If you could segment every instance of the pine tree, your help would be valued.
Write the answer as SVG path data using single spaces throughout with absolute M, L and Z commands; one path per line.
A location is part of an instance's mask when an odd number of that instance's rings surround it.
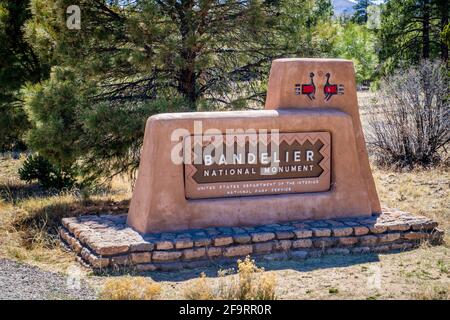
M 380 59 L 386 61 L 385 68 L 391 70 L 402 61 L 406 61 L 410 63 L 417 63 L 423 59 L 431 59 L 440 58 L 443 60 L 448 60 L 448 47 L 442 40 L 440 35 L 448 21 L 448 4 L 446 0 L 390 0 L 383 6 L 382 15 L 382 26 L 379 32 L 381 44 Z
M 4 0 L 0 0 L 0 108 L 0 151 L 26 148 L 23 144 L 22 137 L 29 125 L 23 108 L 23 104 L 20 95 L 20 86 L 27 81 L 35 83 L 41 80 L 46 74 L 47 68 L 41 64 L 34 52 L 25 40 L 22 28 L 25 22 L 32 15 L 28 9 L 29 0 L 18 0 L 14 1 Z
M 369 0 L 358 0 L 356 4 L 352 7 L 355 11 L 352 17 L 353 22 L 360 24 L 363 24 L 367 23 L 368 17 L 368 13 L 367 8 L 372 5 L 373 5 L 373 1 Z
M 66 8 L 74 3 L 70 0 L 31 0 L 32 17 L 25 25 L 26 37 L 41 60 L 53 66 L 50 79 L 24 89 L 27 114 L 33 126 L 27 137 L 30 145 L 59 167 L 71 169 L 74 165 L 88 181 L 137 169 L 145 122 L 150 115 L 161 112 L 188 111 L 210 109 L 256 108 L 263 105 L 270 64 L 273 59 L 282 56 L 322 56 L 330 43 L 320 35 L 331 15 L 330 0 L 249 0 L 151 0 L 129 1 L 79 0 L 81 11 L 81 29 L 68 29 L 66 25 Z

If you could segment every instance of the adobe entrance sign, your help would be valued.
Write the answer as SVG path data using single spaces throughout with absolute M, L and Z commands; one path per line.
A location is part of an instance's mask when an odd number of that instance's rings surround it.
M 353 65 L 351 61 L 332 59 L 280 59 L 273 62 L 270 75 L 265 111 L 204 112 L 167 114 L 161 114 L 150 117 L 147 122 L 138 177 L 127 220 L 130 226 L 143 233 L 223 226 L 247 226 L 303 219 L 319 219 L 339 217 L 370 216 L 374 213 L 382 213 L 370 169 L 358 110 Z
M 433 220 L 394 209 L 381 209 L 370 169 L 358 112 L 353 65 L 347 60 L 281 59 L 272 63 L 265 110 L 255 111 L 162 114 L 150 117 L 147 121 L 138 178 L 128 215 L 87 215 L 62 219 L 62 226 L 59 231 L 63 241 L 93 268 L 132 266 L 139 271 L 172 270 L 210 265 L 211 260 L 233 259 L 248 255 L 270 259 L 303 259 L 324 254 L 374 253 L 413 248 L 425 240 L 440 243 L 443 233 Z

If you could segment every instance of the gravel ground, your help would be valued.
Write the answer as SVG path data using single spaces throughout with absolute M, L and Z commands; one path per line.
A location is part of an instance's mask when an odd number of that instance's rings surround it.
M 84 281 L 76 282 L 68 282 L 75 284 L 69 287 L 66 275 L 45 271 L 33 266 L 5 259 L 0 259 L 0 300 L 45 300 L 50 299 L 54 300 L 67 299 L 95 299 L 96 295 L 95 291 Z M 77 283 L 79 283 L 80 290 L 77 289 Z

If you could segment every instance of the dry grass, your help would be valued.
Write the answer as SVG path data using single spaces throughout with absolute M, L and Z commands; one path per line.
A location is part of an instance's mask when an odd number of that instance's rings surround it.
M 440 227 L 445 230 L 445 240 L 447 247 L 450 242 L 449 233 L 450 235 L 450 172 L 448 168 L 443 167 L 426 170 L 418 170 L 407 172 L 395 172 L 378 168 L 375 168 L 374 175 L 380 199 L 386 207 L 396 208 L 429 217 L 437 221 Z
M 57 233 L 57 227 L 62 217 L 86 214 L 94 214 L 102 212 L 117 213 L 126 213 L 131 193 L 129 186 L 124 179 L 116 179 L 110 188 L 88 196 L 76 190 L 68 190 L 57 193 L 49 193 L 43 190 L 37 185 L 29 185 L 19 179 L 17 171 L 24 159 L 17 160 L 0 158 L 0 256 L 11 258 L 43 267 L 47 269 L 60 271 L 66 269 L 73 261 L 73 256 L 65 252 L 60 248 Z
M 257 267 L 254 261 L 248 256 L 243 260 L 237 260 L 238 271 L 236 275 L 228 276 L 233 270 L 223 270 L 218 273 L 219 277 L 218 281 L 209 281 L 203 272 L 198 279 L 185 288 L 184 293 L 184 297 L 191 300 L 214 300 L 218 299 L 235 300 L 272 300 L 276 299 L 275 288 L 276 290 L 276 276 L 272 273 L 265 272 L 264 268 Z
M 99 294 L 99 299 L 104 300 L 154 300 L 160 295 L 161 289 L 160 285 L 146 278 L 142 277 L 136 277 L 124 276 L 126 277 L 115 278 L 106 280 L 105 284 Z

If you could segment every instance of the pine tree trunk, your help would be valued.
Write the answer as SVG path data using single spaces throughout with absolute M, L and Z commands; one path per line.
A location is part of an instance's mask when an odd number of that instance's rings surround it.
M 423 8 L 422 29 L 422 58 L 425 59 L 429 59 L 430 55 L 430 9 L 429 0 L 423 0 Z
M 196 87 L 196 81 L 197 81 L 195 72 L 194 67 L 194 61 L 192 61 L 190 57 L 185 61 L 186 65 L 185 68 L 181 69 L 179 75 L 179 91 L 183 96 L 183 97 L 194 105 L 195 105 L 198 97 Z
M 440 8 L 441 13 L 441 17 L 440 30 L 443 31 L 445 27 L 448 23 L 449 22 L 448 15 L 448 9 L 449 11 L 448 4 L 448 0 L 440 0 L 439 6 Z M 448 61 L 448 47 L 445 42 L 441 40 L 440 44 L 441 50 L 441 59 L 444 61 Z
M 182 48 L 180 53 L 182 60 L 182 65 L 178 77 L 178 90 L 187 101 L 191 103 L 191 108 L 195 110 L 195 104 L 198 98 L 197 85 L 197 77 L 195 67 L 197 55 L 195 48 L 196 44 L 192 42 L 192 37 L 195 29 L 194 24 L 196 23 L 193 19 L 191 14 L 186 14 L 192 12 L 195 3 L 191 0 L 187 0 L 185 1 L 181 1 L 181 5 L 183 10 L 178 12 L 180 21 L 180 31 L 182 43 Z

